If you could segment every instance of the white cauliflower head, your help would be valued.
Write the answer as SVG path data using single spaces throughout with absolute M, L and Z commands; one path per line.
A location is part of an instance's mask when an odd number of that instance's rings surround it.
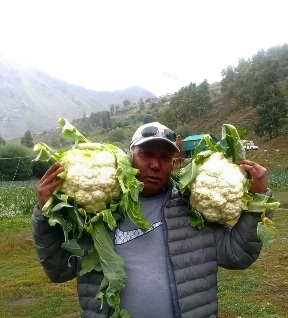
M 75 198 L 76 202 L 82 205 L 87 212 L 98 212 L 105 209 L 107 203 L 108 203 L 114 198 L 120 197 L 121 189 L 118 179 L 116 177 L 116 160 L 114 154 L 106 150 L 101 151 L 73 149 L 66 152 L 60 161 L 67 172 L 65 180 L 59 190 L 64 193 Z
M 225 158 L 222 152 L 214 152 L 199 168 L 199 173 L 194 182 L 192 182 L 191 187 L 190 204 L 195 208 L 204 216 L 207 221 L 212 222 L 224 223 L 228 221 L 237 219 L 240 215 L 244 206 L 242 199 L 243 197 L 247 180 L 246 177 L 237 164 L 235 164 Z

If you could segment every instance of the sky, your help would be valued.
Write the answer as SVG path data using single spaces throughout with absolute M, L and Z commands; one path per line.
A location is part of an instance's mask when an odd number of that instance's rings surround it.
M 221 81 L 221 71 L 231 65 L 236 67 L 240 58 L 249 59 L 261 49 L 266 50 L 273 46 L 288 43 L 287 22 L 287 0 L 171 0 L 0 0 L 0 54 L 18 58 L 30 66 L 38 68 L 52 76 L 73 84 L 99 91 L 106 90 L 112 91 L 133 86 L 140 86 L 149 90 L 158 96 L 175 92 L 192 82 L 198 85 L 206 79 L 210 83 Z

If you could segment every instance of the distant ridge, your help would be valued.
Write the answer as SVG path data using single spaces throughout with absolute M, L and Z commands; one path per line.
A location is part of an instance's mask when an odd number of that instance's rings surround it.
M 8 59 L 0 55 L 0 136 L 6 140 L 16 138 L 22 136 L 28 129 L 32 133 L 36 133 L 55 128 L 59 117 L 64 117 L 71 120 L 96 112 L 109 109 L 112 104 L 123 106 L 123 101 L 138 102 L 140 98 L 144 99 L 155 97 L 153 93 L 143 88 L 135 86 L 130 87 L 123 90 L 111 91 L 100 91 L 90 90 L 80 86 L 72 85 L 51 76 L 40 70 L 28 67 L 22 62 L 12 59 Z

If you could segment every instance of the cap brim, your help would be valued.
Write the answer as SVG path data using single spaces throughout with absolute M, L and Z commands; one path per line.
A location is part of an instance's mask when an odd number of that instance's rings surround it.
M 153 136 L 149 137 L 143 138 L 133 143 L 133 142 L 131 143 L 130 148 L 130 149 L 134 146 L 138 146 L 142 144 L 147 143 L 147 142 L 157 140 L 164 141 L 170 145 L 172 146 L 175 151 L 176 152 L 180 152 L 179 148 L 177 147 L 175 143 L 174 143 L 168 139 L 163 137 Z

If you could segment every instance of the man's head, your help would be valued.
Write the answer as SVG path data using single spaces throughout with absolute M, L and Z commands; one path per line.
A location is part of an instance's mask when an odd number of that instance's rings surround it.
M 140 181 L 144 183 L 144 188 L 141 195 L 146 197 L 153 196 L 161 192 L 166 186 L 168 182 L 174 166 L 174 154 L 180 150 L 177 147 L 174 143 L 176 139 L 176 135 L 173 131 L 157 122 L 146 124 L 139 127 L 133 135 L 130 147 L 132 155 L 132 166 L 139 169 L 140 173 L 138 177 Z
M 179 150 L 175 143 L 176 139 L 176 135 L 174 131 L 163 125 L 158 122 L 152 122 L 143 125 L 138 128 L 135 132 L 133 136 L 131 141 L 130 148 L 131 150 L 134 146 L 138 146 L 145 143 L 155 140 L 162 140 L 166 142 L 167 143 L 167 147 L 169 146 L 177 152 L 179 152 Z

